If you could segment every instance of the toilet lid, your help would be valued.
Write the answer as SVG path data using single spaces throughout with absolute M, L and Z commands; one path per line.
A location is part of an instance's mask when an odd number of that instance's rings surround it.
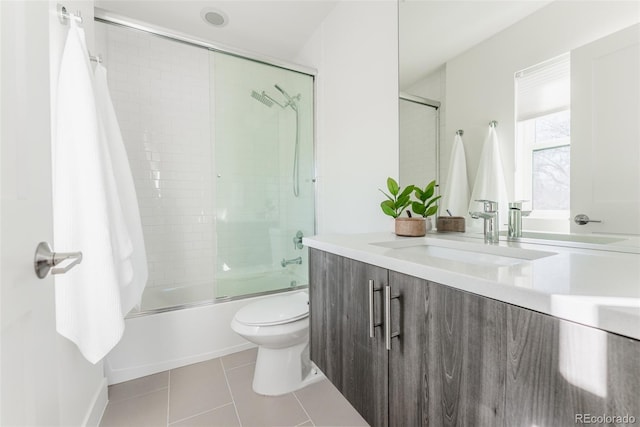
M 271 297 L 249 304 L 238 311 L 235 316 L 237 321 L 246 325 L 256 326 L 259 325 L 263 326 L 276 325 L 295 321 L 307 317 L 309 313 L 308 296 L 307 292 L 298 292 L 298 293 L 282 296 Z

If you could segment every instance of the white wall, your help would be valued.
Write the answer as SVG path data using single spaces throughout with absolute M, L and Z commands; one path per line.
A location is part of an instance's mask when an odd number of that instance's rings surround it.
M 639 15 L 639 6 L 637 2 L 593 1 L 557 1 L 545 7 L 493 37 L 446 63 L 446 97 L 443 101 L 446 106 L 445 129 L 442 140 L 441 165 L 447 165 L 455 131 L 461 128 L 465 131 L 464 138 L 470 184 L 473 185 L 483 143 L 488 131 L 488 124 L 492 119 L 500 122 L 497 128 L 509 194 L 513 198 L 514 154 L 514 86 L 513 77 L 515 72 L 578 47 L 637 22 Z
M 379 205 L 383 198 L 378 189 L 386 187 L 386 177 L 398 177 L 399 146 L 398 103 L 398 50 L 397 3 L 393 1 L 350 1 L 338 3 L 300 53 L 296 61 L 318 69 L 317 84 L 316 160 L 317 167 L 317 234 L 392 231 L 392 220 L 381 212 Z
M 58 425 L 97 425 L 104 409 L 107 397 L 106 381 L 102 361 L 94 365 L 82 357 L 75 345 L 65 338 L 57 334 L 57 349 L 44 349 L 40 351 L 57 351 L 57 361 L 59 416 Z M 94 54 L 94 40 L 93 1 L 49 1 L 49 46 L 51 77 L 51 97 L 52 117 L 55 116 L 56 95 L 56 85 L 59 66 L 69 26 L 60 24 L 57 17 L 56 9 L 57 3 L 65 6 L 67 10 L 74 13 L 80 11 L 84 19 L 81 25 L 85 31 L 88 49 Z M 52 120 L 52 133 L 55 133 L 54 122 Z

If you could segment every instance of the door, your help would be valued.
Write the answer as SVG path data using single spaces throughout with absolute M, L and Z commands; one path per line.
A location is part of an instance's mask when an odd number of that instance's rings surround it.
M 504 371 L 506 304 L 392 271 L 389 275 L 392 293 L 400 297 L 392 302 L 392 330 L 401 332 L 398 339 L 393 341 L 389 357 L 390 371 L 389 415 L 393 425 L 418 426 L 504 426 L 505 376 Z
M 53 278 L 37 279 L 33 269 L 33 257 L 38 241 L 52 241 L 49 80 L 49 3 L 44 1 L 12 2 L 1 1 L 0 6 L 0 82 L 1 185 L 0 218 L 1 248 L 0 281 L 1 372 L 0 425 L 49 425 L 58 423 L 59 417 L 57 369 Z
M 373 281 L 374 289 L 382 289 L 387 283 L 387 270 L 382 268 L 316 250 L 310 248 L 310 314 L 311 358 L 327 377 L 371 426 L 388 426 L 388 355 L 385 349 L 382 327 L 382 292 L 374 292 L 373 320 L 374 324 L 374 338 L 370 337 L 369 280 Z
M 571 56 L 571 231 L 579 233 L 596 232 L 640 234 L 640 133 L 640 24 L 635 25 L 572 51 Z M 586 214 L 590 219 L 603 221 L 599 223 L 576 224 L 572 219 L 578 214 Z
M 514 306 L 507 305 L 507 332 L 506 387 L 505 426 L 540 426 L 581 425 L 588 424 L 587 417 L 605 414 L 639 417 L 640 411 L 640 343 L 635 340 Z M 636 423 L 622 420 L 607 423 L 607 425 L 623 425 Z

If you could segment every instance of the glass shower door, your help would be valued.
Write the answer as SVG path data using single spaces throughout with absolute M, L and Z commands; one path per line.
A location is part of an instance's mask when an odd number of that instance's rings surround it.
M 314 231 L 313 140 L 313 77 L 308 75 L 213 51 L 210 57 L 212 68 L 211 100 L 212 131 L 214 148 L 216 281 L 216 298 L 231 297 L 279 290 L 308 284 L 307 250 L 296 244 L 297 235 L 311 236 Z

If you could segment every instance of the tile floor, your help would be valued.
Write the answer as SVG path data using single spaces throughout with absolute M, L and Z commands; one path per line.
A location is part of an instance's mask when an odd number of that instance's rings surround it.
M 293 393 L 276 397 L 266 397 L 254 393 L 251 387 L 256 354 L 256 348 L 219 358 L 163 372 L 109 387 L 109 402 L 102 419 L 100 426 L 172 426 L 242 426 L 246 427 L 271 426 L 364 426 L 368 425 L 328 380 L 323 380 Z

